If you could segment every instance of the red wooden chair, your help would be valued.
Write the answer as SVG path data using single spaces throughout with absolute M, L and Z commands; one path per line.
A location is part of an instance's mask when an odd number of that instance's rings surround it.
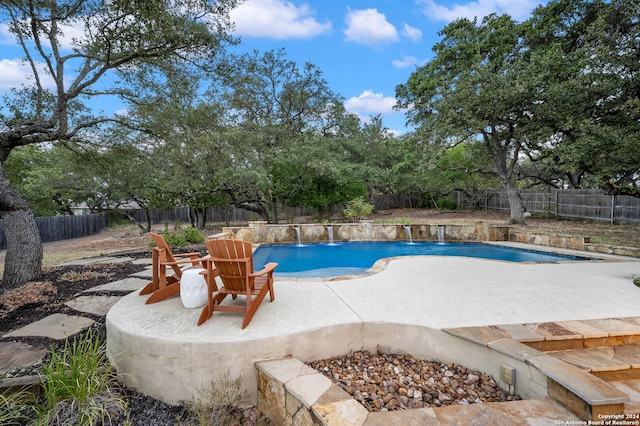
M 274 262 L 269 263 L 261 270 L 257 272 L 253 271 L 252 246 L 248 241 L 221 239 L 207 241 L 206 246 L 210 255 L 207 265 L 206 277 L 208 284 L 208 301 L 202 311 L 198 324 L 202 324 L 212 316 L 215 311 L 220 311 L 244 313 L 243 329 L 248 325 L 267 293 L 271 294 L 269 300 L 274 301 L 273 278 L 273 272 L 278 264 Z M 221 303 L 229 294 L 234 300 L 238 296 L 245 296 L 246 300 L 244 305 L 222 305 Z M 223 286 L 218 290 L 215 280 L 215 276 L 219 276 Z M 216 296 L 212 294 L 217 291 Z
M 181 253 L 174 256 L 167 243 L 162 235 L 150 232 L 152 238 L 156 245 L 153 249 L 152 254 L 152 281 L 141 290 L 140 295 L 152 294 L 147 300 L 146 304 L 154 303 L 165 299 L 180 293 L 180 281 L 182 274 L 182 270 L 179 265 L 189 264 L 193 267 L 199 267 L 206 268 L 205 259 L 200 258 L 200 253 L 196 252 L 190 253 Z M 167 270 L 168 266 L 172 269 L 173 273 L 167 277 Z

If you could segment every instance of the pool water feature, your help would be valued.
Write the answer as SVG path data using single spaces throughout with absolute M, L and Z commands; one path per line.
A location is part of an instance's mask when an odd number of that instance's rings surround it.
M 501 246 L 490 244 L 471 242 L 343 242 L 331 244 L 324 243 L 263 245 L 257 248 L 253 255 L 255 268 L 259 268 L 271 261 L 279 263 L 274 275 L 279 277 L 322 278 L 362 273 L 373 266 L 378 259 L 401 256 L 460 256 L 514 262 L 534 262 L 553 263 L 565 261 L 593 260 L 589 258 Z

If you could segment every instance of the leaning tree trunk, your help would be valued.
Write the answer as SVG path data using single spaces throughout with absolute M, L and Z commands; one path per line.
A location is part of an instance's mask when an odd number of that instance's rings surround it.
M 3 278 L 0 286 L 4 289 L 11 289 L 38 277 L 41 272 L 43 253 L 39 231 L 33 214 L 27 202 L 16 193 L 11 186 L 2 166 L 0 166 L 0 216 L 3 220 L 4 230 L 7 246 Z

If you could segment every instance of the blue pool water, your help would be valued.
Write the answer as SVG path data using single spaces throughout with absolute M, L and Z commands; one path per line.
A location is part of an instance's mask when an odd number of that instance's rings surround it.
M 400 256 L 432 255 L 445 256 L 462 256 L 516 262 L 550 262 L 587 260 L 587 258 L 506 247 L 480 243 L 448 242 L 418 242 L 414 243 L 400 242 L 342 242 L 333 244 L 322 243 L 302 244 L 262 245 L 253 253 L 255 269 L 260 268 L 268 262 L 279 262 L 274 275 L 282 277 L 327 277 L 361 273 L 368 269 L 379 259 Z

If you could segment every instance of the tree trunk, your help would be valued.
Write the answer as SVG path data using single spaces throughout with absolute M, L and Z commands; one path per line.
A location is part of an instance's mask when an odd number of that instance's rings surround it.
M 204 230 L 205 229 L 207 217 L 206 216 L 207 209 L 203 208 L 193 208 L 192 210 L 195 221 L 194 226 L 195 227 L 200 230 Z
M 38 277 L 41 273 L 43 253 L 40 235 L 34 216 L 26 201 L 15 193 L 6 175 L 2 164 L 0 168 L 0 216 L 3 220 L 4 230 L 7 243 L 3 278 L 0 286 L 4 289 L 11 289 Z
M 506 192 L 510 208 L 510 219 L 513 224 L 524 224 L 524 208 L 522 200 L 513 180 L 513 171 L 517 161 L 519 148 L 514 149 L 510 157 L 509 152 L 509 143 L 503 140 L 498 131 L 493 126 L 491 132 L 482 132 L 485 145 L 488 154 L 493 163 L 494 173 L 499 177 Z M 508 139 L 512 139 L 511 134 Z
M 517 224 L 525 224 L 524 213 L 524 208 L 523 204 L 522 199 L 519 192 L 516 188 L 512 181 L 507 181 L 502 183 L 507 193 L 507 197 L 509 201 L 510 209 L 510 219 L 512 223 Z

